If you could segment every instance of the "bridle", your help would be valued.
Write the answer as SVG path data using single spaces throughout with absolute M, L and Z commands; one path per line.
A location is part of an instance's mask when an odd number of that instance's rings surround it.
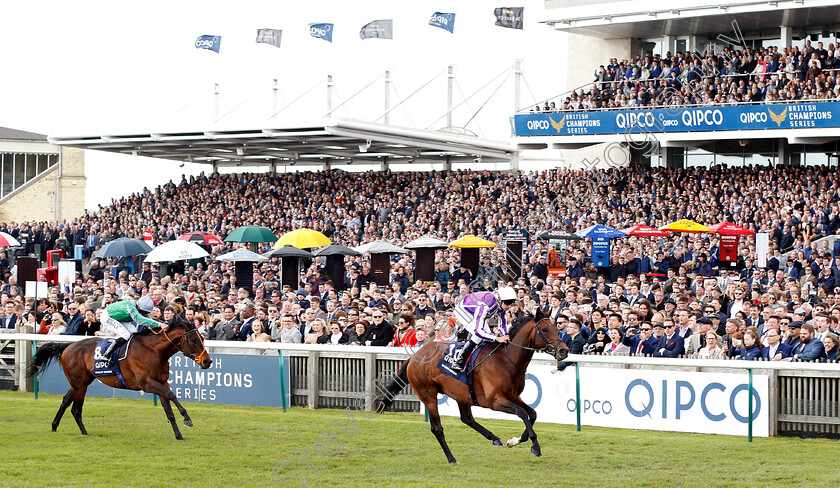
M 163 334 L 167 341 L 183 353 L 183 349 L 182 345 L 188 334 L 193 333 L 197 334 L 199 340 L 202 346 L 202 350 L 197 356 L 195 353 L 185 354 L 197 363 L 201 365 L 202 359 L 205 355 L 210 355 L 207 351 L 202 338 L 197 329 L 187 329 L 182 327 L 185 332 L 177 343 L 171 339 L 171 338 L 167 333 L 166 329 L 161 328 L 161 332 L 152 332 L 157 335 Z
M 555 356 L 557 349 L 556 343 L 560 341 L 560 337 L 550 342 L 540 329 L 539 325 L 545 321 L 549 321 L 552 319 L 545 317 L 534 323 L 535 332 L 533 332 L 529 342 L 534 343 L 534 334 L 538 335 L 545 345 L 543 348 L 538 348 L 527 346 L 523 346 L 510 342 L 507 343 L 521 349 L 538 352 L 545 352 L 550 355 Z

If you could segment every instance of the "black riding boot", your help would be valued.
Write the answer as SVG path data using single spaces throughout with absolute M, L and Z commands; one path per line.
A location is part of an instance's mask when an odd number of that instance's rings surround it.
M 119 337 L 111 343 L 109 347 L 103 353 L 108 364 L 112 364 L 116 361 L 114 361 L 113 353 L 120 347 L 128 341 L 121 337 Z
M 464 371 L 467 360 L 474 349 L 476 345 L 473 341 L 469 340 L 461 351 L 460 355 L 452 366 L 453 369 L 459 371 L 463 372 Z

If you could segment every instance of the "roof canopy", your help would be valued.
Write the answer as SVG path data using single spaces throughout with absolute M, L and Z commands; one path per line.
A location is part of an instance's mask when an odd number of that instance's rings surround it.
M 377 163 L 388 157 L 388 163 L 433 162 L 474 162 L 475 158 L 482 157 L 485 162 L 510 162 L 511 143 L 490 140 L 449 132 L 420 130 L 345 119 L 337 119 L 296 127 L 174 132 L 76 136 L 50 136 L 49 142 L 58 145 L 198 163 L 229 165 L 322 165 L 327 162 L 348 164 L 358 162 L 363 164 Z

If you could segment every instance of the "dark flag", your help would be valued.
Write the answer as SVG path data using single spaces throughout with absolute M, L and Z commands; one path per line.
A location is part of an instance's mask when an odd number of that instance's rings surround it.
M 323 39 L 329 42 L 332 42 L 333 28 L 333 23 L 317 23 L 315 24 L 310 24 L 310 34 L 312 37 L 319 38 Z
M 360 32 L 360 36 L 361 40 L 374 38 L 385 39 L 393 39 L 393 19 L 386 19 L 382 20 L 375 20 L 363 26 Z
M 282 30 L 265 28 L 258 29 L 256 40 L 256 43 L 263 43 L 270 44 L 276 47 L 280 48 L 281 40 Z
M 199 49 L 205 49 L 213 51 L 219 53 L 220 48 L 221 36 L 203 35 L 197 38 L 195 42 L 195 47 Z
M 435 12 L 430 19 L 429 24 L 430 25 L 444 29 L 452 33 L 454 32 L 455 13 L 447 13 Z
M 523 17 L 524 7 L 503 7 L 494 9 L 494 14 L 496 17 L 495 25 L 507 28 L 519 29 L 523 29 Z

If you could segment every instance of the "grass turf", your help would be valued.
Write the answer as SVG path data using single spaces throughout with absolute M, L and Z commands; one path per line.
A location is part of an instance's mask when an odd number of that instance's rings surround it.
M 0 392 L 0 411 L 4 412 L 5 461 L 0 466 L 0 483 L 5 487 L 184 486 L 230 487 L 271 486 L 349 487 L 518 486 L 644 487 L 649 486 L 693 486 L 833 486 L 836 476 L 831 466 L 839 443 L 826 439 L 757 438 L 750 445 L 744 437 L 640 431 L 586 427 L 578 433 L 573 426 L 536 423 L 543 454 L 540 459 L 531 455 L 529 442 L 510 449 L 495 446 L 455 418 L 442 419 L 447 439 L 459 464 L 450 466 L 420 414 L 387 413 L 371 418 L 341 410 L 291 408 L 285 415 L 280 409 L 186 403 L 196 427 L 184 428 L 179 414 L 175 413 L 186 441 L 176 441 L 161 408 L 146 400 L 87 398 L 83 415 L 89 436 L 81 436 L 68 408 L 57 432 L 50 432 L 50 424 L 60 403 L 60 395 L 43 395 L 35 401 L 30 393 Z M 502 439 L 522 433 L 521 422 L 479 420 Z

